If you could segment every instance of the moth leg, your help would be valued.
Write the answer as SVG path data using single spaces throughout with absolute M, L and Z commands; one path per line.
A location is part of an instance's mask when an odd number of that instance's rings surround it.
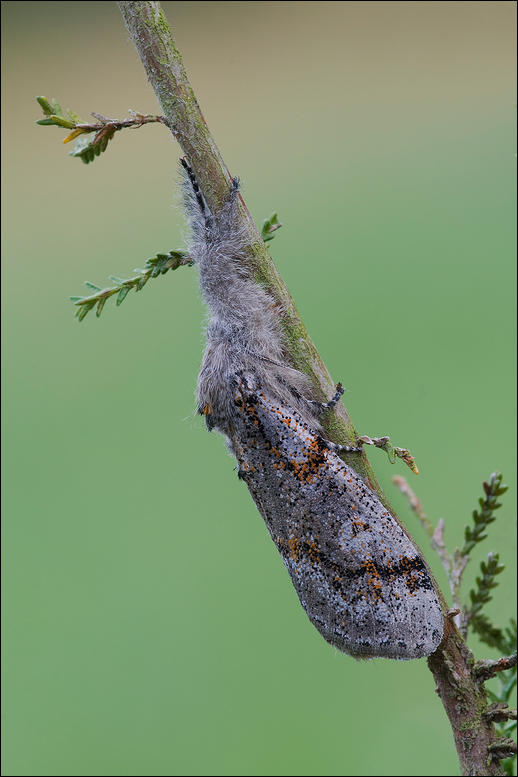
M 336 392 L 330 401 L 324 403 L 311 400 L 308 403 L 320 411 L 331 409 L 336 406 L 345 391 L 341 383 L 336 384 Z M 353 452 L 357 453 L 362 451 L 362 446 L 345 446 L 334 443 L 328 440 L 325 440 L 325 444 L 331 450 L 336 453 L 349 452 Z
M 366 444 L 370 445 L 374 445 L 379 448 L 384 448 L 390 439 L 389 437 L 373 438 L 367 436 L 363 436 L 357 439 L 360 444 L 358 447 L 342 446 L 334 443 L 330 443 L 329 446 L 334 452 L 359 452 L 362 450 L 362 446 Z M 403 449 L 395 449 L 398 451 Z
M 338 403 L 345 390 L 340 382 L 336 386 L 336 393 L 329 402 L 324 403 L 312 400 L 308 401 L 312 406 L 320 410 L 331 409 Z
M 346 446 L 334 443 L 328 440 L 325 440 L 326 445 L 329 449 L 338 454 L 345 452 L 349 452 L 360 453 L 362 450 L 362 446 Z

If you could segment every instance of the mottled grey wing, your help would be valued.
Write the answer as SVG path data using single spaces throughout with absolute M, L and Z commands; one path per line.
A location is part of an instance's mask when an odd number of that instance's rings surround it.
M 238 460 L 240 477 L 245 481 L 280 553 L 308 617 L 326 640 L 343 652 L 359 658 L 377 657 L 412 659 L 430 655 L 438 646 L 443 636 L 443 616 L 427 567 L 419 551 L 396 521 L 354 471 L 330 450 L 326 441 L 311 431 L 292 408 L 282 406 L 259 389 L 251 391 L 244 380 L 240 380 L 236 398 L 241 424 L 232 442 Z

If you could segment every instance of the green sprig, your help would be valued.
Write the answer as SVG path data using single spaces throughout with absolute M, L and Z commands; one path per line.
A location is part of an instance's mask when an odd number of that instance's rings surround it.
M 67 143 L 74 139 L 79 138 L 75 148 L 69 152 L 71 156 L 81 158 L 86 165 L 106 150 L 109 142 L 114 136 L 116 132 L 129 127 L 137 128 L 149 123 L 162 123 L 167 124 L 167 120 L 163 116 L 145 115 L 130 110 L 131 118 L 122 121 L 109 119 L 101 114 L 97 113 L 91 113 L 97 119 L 97 123 L 85 123 L 71 110 L 67 108 L 68 120 L 64 115 L 58 102 L 54 98 L 51 104 L 45 96 L 37 96 L 36 98 L 46 117 L 35 122 L 40 125 L 52 125 L 71 130 L 70 134 L 62 142 Z M 79 137 L 82 135 L 88 135 L 95 133 L 93 138 Z
M 501 503 L 498 503 L 497 497 L 503 494 L 508 490 L 508 486 L 502 485 L 502 474 L 495 472 L 490 476 L 489 483 L 484 481 L 483 486 L 486 496 L 487 497 L 479 499 L 479 504 L 481 508 L 480 512 L 474 511 L 473 514 L 474 527 L 466 526 L 465 531 L 465 543 L 463 547 L 460 551 L 461 556 L 469 555 L 475 544 L 484 540 L 487 536 L 484 532 L 489 524 L 493 522 L 496 518 L 493 514 L 495 510 L 501 507 Z
M 166 254 L 160 253 L 146 261 L 145 268 L 134 270 L 139 274 L 131 279 L 121 279 L 111 275 L 109 279 L 116 285 L 102 289 L 88 281 L 84 284 L 95 293 L 86 297 L 72 296 L 70 298 L 78 308 L 75 314 L 79 321 L 83 320 L 89 311 L 96 307 L 96 317 L 100 316 L 107 300 L 117 293 L 116 305 L 119 306 L 124 300 L 133 287 L 137 292 L 142 289 L 150 278 L 155 278 L 181 266 L 192 264 L 192 260 L 185 253 L 177 251 L 171 251 Z
M 74 113 L 68 109 L 69 119 L 66 119 L 59 104 L 56 99 L 52 99 L 52 104 L 43 96 L 37 96 L 36 98 L 46 117 L 45 119 L 38 120 L 36 123 L 40 125 L 52 125 L 68 129 L 74 129 L 77 124 L 84 124 L 84 122 Z
M 282 227 L 282 223 L 278 219 L 277 213 L 273 212 L 268 219 L 263 220 L 261 232 L 261 236 L 264 242 L 272 241 L 275 236 L 273 233 L 281 227 Z
M 496 629 L 489 621 L 486 616 L 481 616 L 481 610 L 492 598 L 489 592 L 499 584 L 494 578 L 503 572 L 505 565 L 499 563 L 499 554 L 490 552 L 487 557 L 486 562 L 481 562 L 480 567 L 482 575 L 476 578 L 476 588 L 470 590 L 469 595 L 471 602 L 471 606 L 466 612 L 466 620 L 471 623 L 472 630 L 476 631 L 484 642 L 492 647 L 501 647 L 503 633 L 500 629 Z
M 97 157 L 106 150 L 108 143 L 113 137 L 114 133 L 109 134 L 105 134 L 98 143 L 94 143 L 95 138 L 85 137 L 79 137 L 75 146 L 69 153 L 70 156 L 75 157 L 79 157 L 86 164 L 93 162 L 96 156 Z
M 499 560 L 499 554 L 490 552 L 480 565 L 481 575 L 476 578 L 476 587 L 469 592 L 470 606 L 462 608 L 462 632 L 466 635 L 468 626 L 479 635 L 479 638 L 489 646 L 498 648 L 503 653 L 513 653 L 512 628 L 506 632 L 492 624 L 489 618 L 481 610 L 492 598 L 490 591 L 497 586 L 496 576 L 502 573 L 505 567 Z M 465 526 L 465 543 L 461 550 L 455 550 L 455 565 L 458 569 L 457 574 L 459 584 L 471 553 L 475 545 L 487 538 L 486 529 L 496 518 L 494 512 L 502 506 L 496 499 L 508 490 L 508 486 L 502 484 L 502 475 L 495 471 L 483 485 L 485 496 L 479 499 L 480 510 L 473 511 L 473 526 Z M 514 642 L 514 652 L 516 647 Z
M 480 565 L 481 575 L 476 578 L 476 587 L 469 591 L 470 607 L 463 608 L 462 619 L 464 633 L 470 627 L 487 646 L 497 649 L 502 656 L 515 657 L 517 646 L 517 622 L 510 618 L 509 625 L 503 629 L 494 625 L 482 609 L 492 598 L 491 592 L 498 584 L 496 577 L 504 571 L 505 566 L 499 562 L 499 554 L 490 552 Z M 497 676 L 497 691 L 487 688 L 488 696 L 492 702 L 485 714 L 495 723 L 495 747 L 500 748 L 498 757 L 502 760 L 502 766 L 506 774 L 514 775 L 516 745 L 510 737 L 516 729 L 516 710 L 509 709 L 509 703 L 517 681 L 516 662 L 508 659 L 501 659 L 494 662 L 478 662 L 482 664 L 488 663 L 496 668 L 493 674 L 489 673 L 486 677 Z M 461 561 L 463 569 L 475 545 L 486 538 L 485 529 L 497 517 L 492 513 L 502 505 L 496 499 L 506 491 L 508 486 L 502 485 L 502 475 L 494 472 L 488 481 L 483 484 L 485 497 L 479 499 L 480 511 L 473 511 L 474 526 L 465 528 L 465 544 L 461 551 L 456 550 L 456 561 Z M 499 665 L 504 662 L 513 667 L 500 672 Z

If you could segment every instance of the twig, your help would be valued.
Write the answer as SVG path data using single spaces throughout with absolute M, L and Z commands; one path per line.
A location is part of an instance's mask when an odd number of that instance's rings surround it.
M 506 702 L 495 702 L 489 706 L 484 714 L 486 719 L 496 723 L 499 722 L 504 722 L 510 720 L 517 720 L 517 709 L 510 709 Z
M 475 675 L 479 680 L 486 681 L 496 676 L 498 672 L 509 670 L 517 665 L 517 653 L 510 656 L 503 657 L 497 660 L 492 660 L 480 661 L 475 665 L 474 670 Z

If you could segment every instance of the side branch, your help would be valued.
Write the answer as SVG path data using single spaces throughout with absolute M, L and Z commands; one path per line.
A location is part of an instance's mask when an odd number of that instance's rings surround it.
M 475 673 L 477 678 L 483 681 L 486 681 L 496 676 L 498 672 L 506 671 L 517 666 L 517 653 L 510 656 L 505 656 L 497 660 L 478 661 L 475 667 Z

